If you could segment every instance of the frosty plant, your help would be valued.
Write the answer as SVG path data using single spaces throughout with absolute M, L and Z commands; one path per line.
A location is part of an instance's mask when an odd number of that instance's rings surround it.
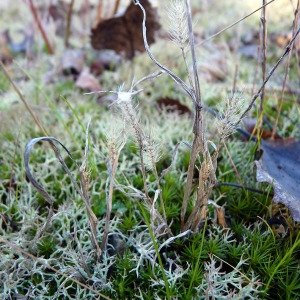
M 218 153 L 222 144 L 227 138 L 233 132 L 240 120 L 243 110 L 244 103 L 242 97 L 237 97 L 234 94 L 228 99 L 226 107 L 218 119 L 219 127 L 219 142 L 216 144 L 206 139 L 205 133 L 206 129 L 205 125 L 201 92 L 196 63 L 196 59 L 193 30 L 191 15 L 190 5 L 188 0 L 173 0 L 169 10 L 169 15 L 172 21 L 173 27 L 170 32 L 173 41 L 181 50 L 186 69 L 188 76 L 188 83 L 185 82 L 171 71 L 155 59 L 149 48 L 147 40 L 146 17 L 146 13 L 140 2 L 136 0 L 135 4 L 140 6 L 143 13 L 143 37 L 146 50 L 151 60 L 160 68 L 162 72 L 166 73 L 187 93 L 193 103 L 194 108 L 193 141 L 190 146 L 191 150 L 183 201 L 181 211 L 181 231 L 183 232 L 188 230 L 197 231 L 201 222 L 207 218 L 209 197 L 213 188 L 216 183 L 216 170 Z M 186 216 L 188 203 L 191 199 L 191 192 L 195 168 L 199 169 L 199 182 L 193 208 L 190 214 Z M 219 224 L 225 227 L 224 214 L 224 210 L 220 207 L 215 205 L 217 212 Z M 192 74 L 190 74 L 187 59 L 188 52 L 190 52 L 192 63 Z M 133 127 L 136 127 L 134 120 L 129 118 L 129 113 L 127 116 Z M 140 148 L 141 161 L 143 166 L 143 152 Z M 144 139 L 138 142 L 140 146 L 144 143 Z M 146 183 L 145 185 L 145 192 L 147 196 Z M 144 174 L 145 170 L 142 166 L 142 171 Z M 139 138 L 144 138 L 141 134 Z

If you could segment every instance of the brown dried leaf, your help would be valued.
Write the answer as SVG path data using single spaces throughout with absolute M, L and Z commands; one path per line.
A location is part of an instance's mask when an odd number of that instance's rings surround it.
M 97 79 L 91 74 L 90 74 L 88 69 L 84 69 L 79 76 L 75 84 L 77 87 L 87 91 L 95 92 L 96 91 L 100 91 L 101 89 L 101 87 Z
M 166 112 L 172 112 L 170 113 L 176 112 L 180 115 L 185 114 L 189 114 L 190 116 L 191 112 L 190 109 L 186 106 L 180 103 L 180 102 L 181 101 L 170 98 L 161 98 L 157 100 L 157 103 L 160 109 L 166 110 Z
M 294 220 L 300 223 L 300 146 L 300 142 L 297 142 L 292 139 L 287 139 L 285 140 L 261 141 L 261 147 L 263 154 L 259 161 L 255 161 L 257 168 L 257 181 L 262 182 L 266 182 L 273 184 L 274 192 L 274 197 L 273 199 L 275 203 L 281 202 L 288 207 Z
M 123 55 L 128 59 L 132 59 L 137 51 L 143 52 L 145 49 L 143 40 L 142 29 L 143 14 L 139 6 L 131 3 L 122 16 L 111 18 L 106 20 L 100 21 L 96 27 L 91 30 L 91 44 L 94 49 L 102 50 L 105 49 L 111 49 Z M 148 45 L 152 44 L 155 40 L 154 35 L 156 30 L 160 29 L 160 24 L 158 23 L 156 10 L 153 8 L 148 0 L 140 0 L 141 3 L 146 11 L 146 24 Z

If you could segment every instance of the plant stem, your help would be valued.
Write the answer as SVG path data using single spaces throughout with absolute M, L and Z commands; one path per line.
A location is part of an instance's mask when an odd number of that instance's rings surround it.
M 70 0 L 72 1 L 70 2 L 68 11 L 67 20 L 66 32 L 65 39 L 65 47 L 68 48 L 69 46 L 69 38 L 71 31 L 70 29 L 72 16 L 72 12 L 74 4 L 74 0 Z
M 40 21 L 38 17 L 37 11 L 34 5 L 32 0 L 29 0 L 29 5 L 32 13 L 34 17 L 36 23 L 41 33 L 44 40 L 49 53 L 52 55 L 54 55 L 54 51 L 45 32 Z
M 264 87 L 271 77 L 279 65 L 285 57 L 290 52 L 292 48 L 291 47 L 293 44 L 300 31 L 300 29 L 299 27 L 297 31 L 287 46 L 284 53 L 282 55 L 277 62 L 270 71 L 267 76 L 265 80 L 257 92 L 253 97 L 248 107 L 244 112 L 241 117 L 240 120 L 236 125 L 240 124 L 239 123 L 246 115 L 250 110 L 254 104 L 257 98 L 258 98 Z
M 265 0 L 263 0 L 262 3 L 263 4 L 262 11 L 261 19 L 262 27 L 261 43 L 262 47 L 261 51 L 262 61 L 262 78 L 264 82 L 266 78 L 266 42 L 267 34 L 266 17 L 266 13 Z M 263 112 L 265 96 L 265 89 L 263 86 L 263 88 L 260 95 L 261 103 L 260 101 L 259 116 L 259 128 L 260 128 L 262 124 Z

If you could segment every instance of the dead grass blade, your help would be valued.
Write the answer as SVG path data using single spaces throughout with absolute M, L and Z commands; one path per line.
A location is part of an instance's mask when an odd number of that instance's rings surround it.
M 29 166 L 29 162 L 30 152 L 34 145 L 39 142 L 44 141 L 49 142 L 57 158 L 70 178 L 76 190 L 81 197 L 85 204 L 89 219 L 90 223 L 92 237 L 91 240 L 96 251 L 96 255 L 98 260 L 100 257 L 102 252 L 98 244 L 96 236 L 96 226 L 98 222 L 96 217 L 91 208 L 90 201 L 89 203 L 87 188 L 88 184 L 87 173 L 85 173 L 86 157 L 87 149 L 85 155 L 85 159 L 81 167 L 78 166 L 75 160 L 72 155 L 66 147 L 57 139 L 53 137 L 39 137 L 31 140 L 27 143 L 24 154 L 25 170 L 27 176 L 29 180 L 37 190 L 50 204 L 52 209 L 53 201 L 51 197 L 45 190 L 35 179 L 30 170 Z M 76 181 L 61 155 L 57 145 L 59 145 L 64 149 L 75 164 L 76 168 L 80 175 L 81 180 L 82 190 L 78 185 Z M 51 218 L 50 213 L 49 214 L 47 221 L 45 225 L 47 225 Z M 43 226 L 43 231 L 45 230 L 45 226 Z

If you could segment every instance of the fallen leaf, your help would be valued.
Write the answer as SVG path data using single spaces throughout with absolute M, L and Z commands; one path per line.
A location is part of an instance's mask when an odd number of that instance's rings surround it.
M 259 161 L 255 161 L 257 168 L 257 172 L 256 176 L 258 182 L 267 182 L 273 185 L 274 191 L 274 196 L 273 201 L 276 203 L 280 202 L 288 207 L 294 220 L 300 223 L 300 147 L 300 142 L 292 139 L 286 139 L 284 140 L 261 141 L 261 148 L 263 153 Z
M 84 90 L 93 92 L 101 90 L 101 87 L 97 79 L 91 74 L 90 74 L 88 69 L 84 69 L 80 74 L 75 84 L 75 86 Z
M 118 53 L 122 54 L 128 59 L 132 59 L 137 51 L 144 52 L 145 50 L 142 31 L 143 12 L 138 5 L 131 3 L 128 7 L 123 15 L 101 21 L 91 30 L 91 44 L 93 48 L 98 50 L 109 49 L 116 51 Z M 148 0 L 139 0 L 146 12 L 146 17 L 147 39 L 149 45 L 155 42 L 154 34 L 161 27 L 157 19 L 156 9 L 153 8 Z
M 176 112 L 180 115 L 185 114 L 191 114 L 191 113 L 190 109 L 186 106 L 180 103 L 180 102 L 181 101 L 170 98 L 161 98 L 157 100 L 157 105 L 158 103 L 159 108 L 164 109 L 168 112 Z

